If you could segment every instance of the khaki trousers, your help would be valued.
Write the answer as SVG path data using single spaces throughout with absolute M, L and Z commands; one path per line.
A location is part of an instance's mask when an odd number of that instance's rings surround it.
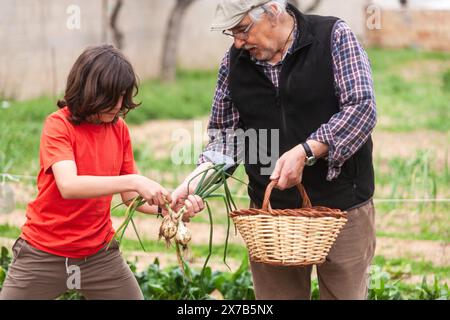
M 367 298 L 370 266 L 374 255 L 376 241 L 374 216 L 375 212 L 372 200 L 362 206 L 348 211 L 348 221 L 341 231 L 329 253 L 326 262 L 317 266 L 317 272 L 319 284 L 320 299 L 327 300 L 336 300 L 340 299 L 351 300 L 362 300 Z M 256 299 L 273 300 L 306 300 L 311 298 L 311 275 L 312 267 L 283 267 L 251 262 L 251 268 L 253 279 Z
M 0 294 L 0 300 L 13 300 L 37 299 L 41 300 L 54 299 L 70 289 L 78 290 L 86 299 L 117 299 L 142 300 L 143 296 L 138 284 L 131 270 L 122 257 L 117 242 L 113 242 L 107 251 L 105 247 L 95 254 L 86 258 L 79 259 L 67 258 L 47 253 L 32 246 L 20 237 L 13 246 L 13 260 L 11 264 Z

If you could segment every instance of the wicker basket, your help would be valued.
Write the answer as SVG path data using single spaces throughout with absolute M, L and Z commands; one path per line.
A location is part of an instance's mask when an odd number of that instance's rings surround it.
M 231 216 L 246 244 L 252 261 L 274 265 L 289 266 L 302 266 L 323 263 L 337 236 L 347 220 L 346 213 L 338 209 L 332 209 L 318 206 L 312 207 L 308 196 L 303 186 L 300 183 L 297 187 L 303 199 L 303 208 L 297 209 L 286 209 L 282 210 L 272 209 L 270 205 L 270 196 L 273 188 L 277 182 L 273 180 L 266 188 L 262 209 L 256 209 L 252 208 L 233 211 Z

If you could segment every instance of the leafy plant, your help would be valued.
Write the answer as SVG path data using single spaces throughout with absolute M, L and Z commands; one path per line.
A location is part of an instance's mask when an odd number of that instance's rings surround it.
M 372 266 L 371 279 L 369 287 L 368 298 L 370 300 L 437 300 L 435 299 L 444 300 L 448 300 L 450 297 L 447 283 L 440 285 L 439 277 L 434 276 L 434 282 L 429 286 L 425 276 L 420 285 L 413 286 L 402 283 L 400 280 L 394 280 L 389 272 L 379 266 Z M 395 277 L 400 273 L 403 274 L 406 272 L 399 272 L 397 269 Z
M 12 259 L 7 248 L 2 246 L 0 250 L 0 290 L 6 277 L 7 272 L 9 267 L 10 262 L 11 264 Z
M 232 273 L 222 273 L 217 276 L 214 281 L 215 286 L 223 295 L 224 299 L 229 300 L 254 300 L 255 298 L 254 290 L 250 271 L 249 270 L 249 265 L 248 258 L 246 255 L 242 261 L 241 265 L 236 272 Z
M 185 271 L 189 277 L 184 276 L 183 272 L 180 267 L 174 267 L 164 270 L 160 268 L 159 260 L 155 259 L 154 263 L 148 266 L 146 270 L 136 274 L 136 278 L 146 299 L 155 300 L 175 300 L 186 299 L 191 300 L 210 299 L 209 294 L 214 290 L 213 281 L 215 274 L 212 273 L 210 268 L 206 269 L 203 275 L 203 281 L 201 284 L 200 273 L 192 269 L 186 264 Z
M 218 291 L 225 300 L 255 300 L 253 285 L 247 257 L 244 257 L 240 266 L 235 272 L 213 272 L 210 267 L 205 268 L 203 273 L 186 265 L 185 271 L 188 276 L 184 276 L 180 266 L 161 269 L 158 258 L 142 272 L 137 272 L 135 262 L 127 262 L 135 276 L 146 299 L 157 300 L 198 300 L 213 299 L 214 293 Z M 369 300 L 402 300 L 406 299 L 413 300 L 448 300 L 450 296 L 447 284 L 440 284 L 439 277 L 434 277 L 433 283 L 429 284 L 424 277 L 420 285 L 409 285 L 393 279 L 390 273 L 380 266 L 372 266 L 371 279 L 368 295 Z M 2 246 L 0 257 L 0 270 L 4 271 L 2 280 L 0 276 L 0 288 L 12 260 L 7 249 Z M 57 298 L 61 300 L 79 300 L 84 298 L 78 291 L 69 291 Z M 315 300 L 319 299 L 319 291 L 318 282 L 316 278 L 312 282 L 311 298 Z M 397 274 L 402 272 L 396 270 Z
M 399 280 L 393 281 L 389 273 L 385 271 L 378 267 L 372 268 L 370 283 L 368 293 L 368 300 L 402 300 L 405 298 L 402 294 L 398 285 Z
M 448 300 L 450 297 L 447 283 L 441 286 L 439 282 L 439 277 L 434 277 L 433 283 L 429 286 L 425 277 L 424 277 L 420 286 L 416 286 L 416 288 L 419 293 L 417 299 L 424 300 Z

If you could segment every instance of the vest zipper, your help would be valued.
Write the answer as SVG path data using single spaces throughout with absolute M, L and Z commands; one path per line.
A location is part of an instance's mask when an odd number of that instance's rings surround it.
M 279 109 L 280 109 L 281 117 L 281 129 L 282 137 L 285 139 L 287 139 L 287 135 L 286 128 L 287 127 L 285 114 L 284 109 L 281 103 L 281 100 L 279 87 L 275 87 L 276 93 L 276 104 Z

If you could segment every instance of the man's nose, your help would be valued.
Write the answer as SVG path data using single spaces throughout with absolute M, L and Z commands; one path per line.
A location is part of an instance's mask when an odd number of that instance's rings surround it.
M 235 38 L 234 43 L 234 45 L 236 49 L 240 49 L 245 45 L 246 41 L 241 39 Z

